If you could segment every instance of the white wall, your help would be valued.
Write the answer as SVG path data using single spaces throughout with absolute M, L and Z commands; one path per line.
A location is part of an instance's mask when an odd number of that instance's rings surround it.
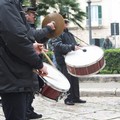
M 91 2 L 91 5 L 101 5 L 102 7 L 102 25 L 103 25 L 102 29 L 93 29 L 92 32 L 92 38 L 107 38 L 105 37 L 111 35 L 111 28 L 110 23 L 117 22 L 118 22 L 120 26 L 120 0 L 91 0 L 92 4 Z M 86 41 L 87 42 L 89 42 L 89 31 L 87 30 L 82 31 L 80 30 L 75 31 L 77 32 L 73 32 L 77 35 L 82 39 Z M 116 47 L 120 47 L 120 36 L 112 36 L 111 39 L 113 43 Z M 86 1 L 88 0 L 78 0 L 78 2 L 80 3 L 80 7 L 85 13 L 86 11 L 86 6 L 88 5 Z M 86 25 L 86 21 L 87 20 L 83 21 L 82 25 L 85 27 Z

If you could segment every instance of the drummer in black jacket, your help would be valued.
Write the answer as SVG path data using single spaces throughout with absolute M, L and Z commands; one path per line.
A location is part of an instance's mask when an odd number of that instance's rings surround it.
M 43 43 L 47 42 L 48 40 L 48 38 L 46 37 L 48 34 L 53 32 L 54 28 L 54 24 L 51 22 L 47 24 L 44 28 L 40 29 L 38 29 L 36 30 L 35 24 L 36 16 L 37 12 L 36 14 L 36 8 L 32 7 L 24 7 L 24 10 L 26 14 L 26 19 L 30 27 L 30 29 L 27 34 L 27 36 L 34 44 Z M 35 93 L 32 92 L 28 94 L 27 99 L 27 119 L 34 119 L 41 118 L 42 116 L 42 114 L 37 114 L 34 110 L 33 106 L 32 105 Z M 40 87 L 44 84 L 42 80 L 41 80 L 39 76 L 38 77 L 39 83 L 39 87 Z M 44 44 L 40 44 L 41 48 L 43 45 Z M 42 57 L 41 53 L 39 56 Z M 37 42 L 39 43 L 34 43 Z
M 86 103 L 86 101 L 85 100 L 81 100 L 80 98 L 79 87 L 79 82 L 78 78 L 73 76 L 69 74 L 67 70 L 65 61 L 64 56 L 65 55 L 69 52 L 73 50 L 73 51 L 76 50 L 80 49 L 79 44 L 78 46 L 73 35 L 68 31 L 68 26 L 69 22 L 66 18 L 65 20 L 65 24 L 64 31 L 58 38 L 53 41 L 54 50 L 57 63 L 59 66 L 62 73 L 66 76 L 69 81 L 71 86 L 69 92 L 68 90 L 68 95 L 64 102 L 65 102 L 66 105 L 74 105 L 74 103 Z
M 33 71 L 33 69 L 37 69 L 38 70 L 40 75 L 43 76 L 48 74 L 46 66 L 45 67 L 42 61 L 42 60 L 37 53 L 36 53 L 34 44 L 29 40 L 27 36 L 27 32 L 29 31 L 29 27 L 27 25 L 26 21 L 25 16 L 22 11 L 20 3 L 21 0 L 0 0 L 0 93 L 2 100 L 2 106 L 5 117 L 6 120 L 25 120 L 26 114 L 26 97 L 29 92 L 39 91 L 38 85 L 38 81 L 37 76 Z
M 43 65 L 42 58 L 36 53 L 36 49 L 37 45 L 33 45 L 35 44 L 27 37 L 27 34 L 30 29 L 26 21 L 25 16 L 21 7 L 22 7 L 20 3 L 21 0 L 1 0 L 0 3 L 0 55 L 0 93 L 2 100 L 2 106 L 5 117 L 6 120 L 25 120 L 26 118 L 26 98 L 28 93 L 36 91 L 39 91 L 38 80 L 38 76 L 33 71 L 33 69 L 37 69 L 39 73 L 39 75 L 44 76 L 48 74 L 46 66 Z

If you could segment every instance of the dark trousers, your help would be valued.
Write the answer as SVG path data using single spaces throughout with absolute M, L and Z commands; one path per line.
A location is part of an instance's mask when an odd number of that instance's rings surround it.
M 26 118 L 26 97 L 27 93 L 4 93 L 6 94 L 1 94 L 2 102 L 2 106 L 3 110 L 6 120 L 25 120 Z
M 26 101 L 27 107 L 27 111 L 26 109 L 27 113 L 27 118 L 31 117 L 29 116 L 32 115 L 34 113 L 34 109 L 32 105 L 33 101 L 35 98 L 35 93 L 33 92 L 29 92 L 27 95 Z M 44 84 L 44 83 L 42 79 L 38 76 L 39 86 L 39 90 Z
M 35 97 L 34 98 L 34 94 L 35 93 L 31 92 L 27 94 L 26 102 L 27 106 L 27 111 L 26 109 L 27 113 L 27 114 L 28 119 L 30 115 L 34 112 L 34 108 L 32 106 L 33 100 Z
M 63 66 L 59 66 L 61 67 L 61 71 L 66 77 L 70 83 L 71 86 L 69 91 L 68 92 L 69 95 L 67 97 L 68 100 L 79 100 L 80 95 L 79 90 L 79 82 L 78 78 L 73 76 L 69 74 L 67 70 L 66 65 L 61 65 Z

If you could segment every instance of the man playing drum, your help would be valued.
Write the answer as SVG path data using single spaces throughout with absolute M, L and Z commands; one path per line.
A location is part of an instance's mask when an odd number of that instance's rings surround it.
M 74 105 L 76 103 L 86 103 L 86 101 L 85 100 L 81 100 L 80 98 L 79 87 L 79 82 L 78 78 L 75 77 L 69 74 L 66 67 L 64 55 L 65 55 L 69 52 L 73 50 L 77 50 L 80 49 L 79 44 L 78 46 L 74 38 L 74 37 L 68 30 L 68 25 L 69 21 L 66 19 L 63 21 L 65 22 L 64 29 L 63 33 L 56 39 L 53 42 L 54 50 L 57 63 L 59 66 L 62 73 L 66 76 L 69 81 L 71 86 L 69 92 L 68 90 L 68 95 L 64 102 L 65 102 L 66 105 Z
M 44 66 L 42 60 L 36 52 L 34 48 L 36 48 L 27 36 L 27 33 L 29 29 L 27 24 L 26 23 L 25 16 L 22 11 L 21 6 L 21 0 L 1 0 L 0 3 L 0 19 L 1 23 L 0 28 L 0 75 L 0 93 L 2 100 L 2 107 L 5 117 L 6 120 L 25 120 L 26 118 L 26 98 L 28 93 L 31 92 L 37 91 L 39 90 L 38 85 L 38 81 L 37 76 L 33 71 L 33 69 L 37 69 L 40 76 L 44 76 L 48 74 L 46 66 Z
M 46 25 L 47 26 L 41 29 L 36 30 L 35 28 L 36 12 L 36 8 L 32 7 L 24 7 L 24 9 L 26 13 L 26 18 L 29 25 L 30 25 L 30 29 L 27 35 L 30 40 L 34 43 L 34 47 L 36 45 L 38 45 L 38 43 L 35 43 L 35 41 L 39 42 L 40 43 L 44 43 L 49 39 L 45 36 L 49 35 L 47 34 L 53 32 L 53 31 L 55 28 L 54 29 L 54 24 L 51 22 Z M 42 114 L 36 114 L 38 113 L 34 112 L 34 109 L 32 105 L 34 97 L 34 93 L 32 92 L 28 94 L 27 99 L 27 117 L 28 119 L 32 119 L 41 118 L 42 116 Z M 43 48 L 43 44 L 39 44 L 39 46 L 38 50 L 37 48 L 36 51 L 38 54 L 41 47 L 41 49 Z M 43 86 L 41 85 L 43 84 L 41 79 L 39 78 L 41 77 L 38 77 L 39 83 L 39 87 Z

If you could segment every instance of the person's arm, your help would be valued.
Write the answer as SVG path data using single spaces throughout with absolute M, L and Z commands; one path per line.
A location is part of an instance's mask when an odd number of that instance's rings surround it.
M 47 35 L 53 32 L 52 28 L 49 26 L 47 26 L 41 29 L 35 30 L 34 33 L 35 40 L 38 42 L 43 42 L 41 43 L 45 42 L 47 41 L 42 41 L 44 37 L 45 38 L 46 37 L 47 38 Z M 47 39 L 47 40 L 48 40 L 49 39 Z
M 58 49 L 56 50 L 63 54 L 67 54 L 69 52 L 73 50 L 75 50 L 75 45 L 71 44 L 63 44 L 61 37 L 59 37 L 53 41 L 53 45 L 55 50 Z
M 39 29 L 35 30 L 37 29 L 31 28 L 30 29 L 27 34 L 28 38 L 34 42 L 35 41 L 40 42 L 38 43 L 43 43 L 47 42 L 49 38 L 47 38 L 47 35 L 52 32 L 52 29 L 48 27 L 44 27 L 46 28 Z

